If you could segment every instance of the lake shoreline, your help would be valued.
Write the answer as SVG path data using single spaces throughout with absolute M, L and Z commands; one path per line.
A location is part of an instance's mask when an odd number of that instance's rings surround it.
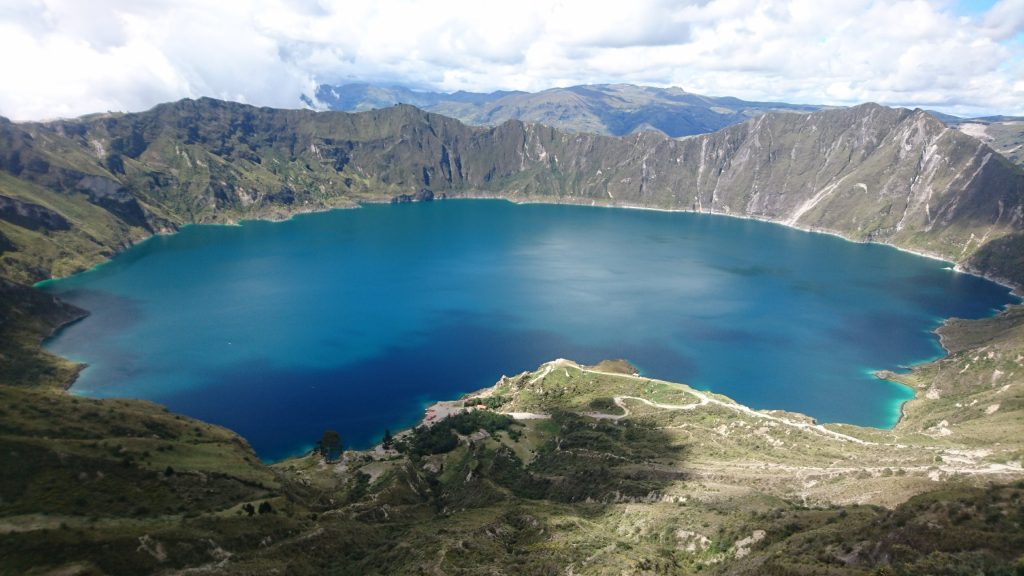
M 544 205 L 570 205 L 603 208 L 648 211 L 670 213 L 682 213 L 724 217 L 768 223 L 803 232 L 832 236 L 857 244 L 888 246 L 899 251 L 949 264 L 953 271 L 981 278 L 1000 285 L 1010 290 L 1012 294 L 1024 300 L 1024 286 L 1019 286 L 1006 279 L 995 277 L 967 269 L 941 255 L 900 246 L 889 242 L 852 238 L 840 232 L 822 228 L 804 226 L 768 217 L 716 211 L 664 208 L 636 205 L 611 203 L 593 200 L 589 202 L 554 201 L 541 198 L 521 201 L 499 196 L 448 196 L 450 200 L 469 199 L 504 200 L 514 204 L 529 205 L 533 204 Z
M 499 200 L 518 205 L 561 205 L 674 213 L 696 214 L 762 222 L 804 232 L 832 236 L 857 244 L 873 244 L 891 247 L 899 251 L 950 264 L 953 271 L 981 278 L 1000 285 L 1010 290 L 1013 295 L 1024 301 L 1024 285 L 1018 285 L 1009 280 L 965 268 L 942 255 L 900 246 L 889 242 L 852 238 L 834 230 L 800 225 L 768 217 L 727 212 L 669 208 L 613 203 L 591 199 L 587 201 L 575 201 L 558 198 L 542 197 L 521 199 L 495 194 L 473 193 L 465 194 L 455 193 L 429 202 L 441 202 L 449 200 Z M 392 204 L 392 198 L 382 197 L 357 200 L 352 205 L 334 206 L 318 206 L 259 216 L 229 218 L 222 222 L 192 222 L 183 224 L 172 230 L 158 231 L 140 240 L 128 243 L 103 260 L 89 267 L 78 270 L 63 276 L 54 276 L 36 282 L 30 285 L 35 288 L 43 287 L 49 283 L 95 269 L 131 248 L 155 237 L 171 236 L 183 229 L 192 226 L 242 226 L 246 222 L 287 222 L 298 216 L 342 210 L 357 209 L 364 205 Z
M 785 227 L 803 231 L 831 235 L 846 241 L 861 244 L 880 244 L 892 246 L 883 242 L 862 241 L 852 240 L 840 234 L 828 231 L 801 228 L 763 218 L 715 212 L 707 212 L 688 210 L 676 210 L 614 204 L 540 201 L 516 201 L 505 197 L 474 196 L 468 197 L 457 196 L 448 198 L 455 200 L 504 200 L 509 203 L 527 205 L 531 204 L 589 206 L 603 208 L 620 208 L 634 210 L 664 212 L 679 212 L 697 214 L 705 214 L 709 216 L 729 216 L 735 219 L 754 220 L 774 224 L 781 224 Z M 247 222 L 280 222 L 292 220 L 303 214 L 326 212 L 359 207 L 359 206 L 332 207 L 322 210 L 306 210 L 292 212 L 285 217 L 269 218 L 240 219 L 209 224 L 189 224 L 172 231 L 153 235 L 143 240 L 139 244 L 150 240 L 155 236 L 170 236 L 188 226 L 240 226 Z M 917 391 L 903 383 L 885 378 L 882 379 L 911 389 L 914 397 L 900 402 L 899 415 L 891 426 L 876 428 L 880 430 L 889 430 L 896 427 L 903 419 L 904 413 L 903 404 L 918 398 Z M 935 256 L 893 246 L 897 250 L 943 262 L 950 262 Z M 60 329 L 74 323 L 68 322 L 54 330 L 50 337 L 58 333 Z M 74 380 L 67 384 L 66 389 L 70 390 L 78 379 L 79 370 Z M 939 344 L 946 356 L 948 353 L 939 334 Z M 928 363 L 934 360 L 927 360 L 913 364 L 910 368 Z M 365 204 L 386 204 L 383 200 L 363 203 Z M 103 266 L 111 260 L 105 260 L 92 268 Z M 45 286 L 52 279 L 38 284 L 37 287 Z M 1003 308 L 1016 305 L 1008 303 Z M 841 421 L 835 421 L 836 424 L 845 424 Z M 940 326 L 945 325 L 947 317 Z

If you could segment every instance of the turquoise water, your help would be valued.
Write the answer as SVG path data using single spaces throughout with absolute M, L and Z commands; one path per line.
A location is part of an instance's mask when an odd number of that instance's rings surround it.
M 305 450 L 328 428 L 339 430 L 348 446 L 365 447 L 391 429 L 415 423 L 427 401 L 451 398 L 561 356 L 589 364 L 605 358 L 627 358 L 648 375 L 714 390 L 753 407 L 801 411 L 822 420 L 888 428 L 912 391 L 870 375 L 874 369 L 895 369 L 942 354 L 933 330 L 944 317 L 985 317 L 1013 299 L 1003 286 L 946 269 L 947 264 L 876 245 L 858 244 L 760 222 L 704 215 L 546 205 L 519 206 L 500 201 L 449 201 L 406 205 L 382 205 L 300 216 L 283 223 L 247 222 L 240 226 L 189 226 L 172 236 L 155 237 L 87 273 L 45 284 L 45 289 L 91 311 L 91 316 L 61 331 L 47 346 L 53 352 L 90 364 L 71 391 L 88 396 L 145 398 L 242 433 L 264 459 L 276 459 Z

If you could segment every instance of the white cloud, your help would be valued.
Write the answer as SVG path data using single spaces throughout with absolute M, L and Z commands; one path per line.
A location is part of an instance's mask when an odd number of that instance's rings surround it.
M 887 104 L 932 107 L 956 113 L 1024 113 L 1024 0 L 1000 0 L 986 14 L 959 15 L 956 0 L 785 0 L 641 0 L 622 2 L 518 0 L 514 2 L 377 0 L 234 1 L 172 0 L 15 0 L 13 5 L 0 4 L 0 71 L 6 82 L 0 94 L 0 114 L 19 119 L 39 119 L 110 110 L 141 110 L 163 101 L 206 95 L 264 105 L 293 107 L 320 82 L 377 81 L 444 90 L 540 89 L 580 83 L 623 82 L 679 86 L 694 92 L 754 99 L 839 104 L 875 101 Z
M 1001 0 L 984 16 L 984 24 L 988 34 L 995 39 L 1009 39 L 1020 35 L 1024 30 L 1024 0 Z

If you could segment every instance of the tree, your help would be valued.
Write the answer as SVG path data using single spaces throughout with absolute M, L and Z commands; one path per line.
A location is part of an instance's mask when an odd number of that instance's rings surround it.
M 393 436 L 389 429 L 386 428 L 384 434 L 382 444 L 384 449 L 391 449 L 393 444 L 394 440 Z
M 259 515 L 265 514 L 272 513 L 273 509 L 270 503 L 265 501 L 259 505 L 258 510 Z
M 343 444 L 339 433 L 333 430 L 326 430 L 319 443 L 321 455 L 328 461 L 334 461 L 341 457 L 343 450 Z

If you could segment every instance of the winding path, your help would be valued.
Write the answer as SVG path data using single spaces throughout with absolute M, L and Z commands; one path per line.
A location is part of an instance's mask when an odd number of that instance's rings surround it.
M 828 429 L 822 425 L 796 421 L 758 411 L 737 403 L 727 402 L 713 398 L 702 392 L 689 388 L 685 391 L 699 399 L 696 403 L 683 405 L 661 404 L 643 398 L 632 396 L 616 396 L 613 401 L 625 412 L 621 415 L 597 413 L 585 413 L 591 417 L 618 421 L 632 414 L 623 401 L 627 399 L 639 401 L 653 407 L 665 410 L 692 410 L 700 406 L 711 404 L 742 413 L 752 417 L 773 421 L 783 425 L 816 433 L 838 440 L 866 446 L 875 446 L 888 445 L 868 441 Z M 558 359 L 544 365 L 544 369 L 529 382 L 533 384 L 547 376 L 556 366 L 570 367 L 585 373 L 595 374 L 670 384 L 662 381 L 637 375 L 608 372 L 586 368 L 568 360 Z

